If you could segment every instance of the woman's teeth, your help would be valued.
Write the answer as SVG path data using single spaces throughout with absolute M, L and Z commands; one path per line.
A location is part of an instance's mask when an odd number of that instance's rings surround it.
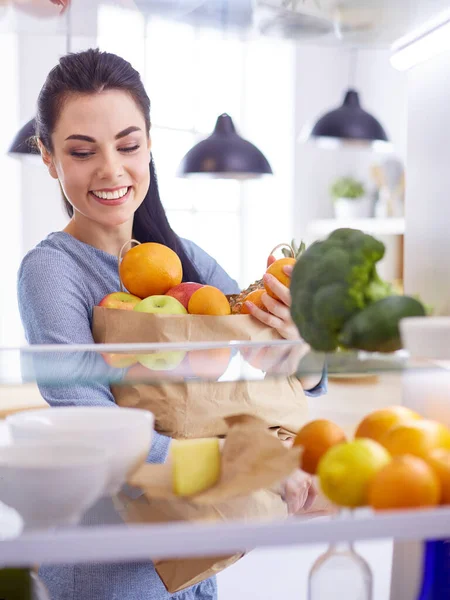
M 128 191 L 129 187 L 125 187 L 118 190 L 112 191 L 114 192 L 98 191 L 92 191 L 93 194 L 97 197 L 101 199 L 108 200 L 113 200 L 118 199 L 126 195 Z

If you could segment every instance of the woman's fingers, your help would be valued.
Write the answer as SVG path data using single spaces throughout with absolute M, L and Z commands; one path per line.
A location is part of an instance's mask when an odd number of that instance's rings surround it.
M 268 310 L 272 314 L 278 317 L 284 321 L 289 321 L 291 317 L 290 316 L 290 311 L 287 305 L 273 298 L 266 293 L 262 295 L 261 299 L 263 304 Z
M 260 309 L 254 304 L 250 302 L 245 302 L 246 305 L 251 315 L 258 319 L 261 322 L 265 324 L 274 329 L 278 329 L 283 327 L 284 321 L 278 317 Z
M 282 302 L 287 306 L 291 306 L 291 297 L 289 289 L 274 276 L 266 273 L 263 278 L 264 282 L 270 289 L 279 299 Z

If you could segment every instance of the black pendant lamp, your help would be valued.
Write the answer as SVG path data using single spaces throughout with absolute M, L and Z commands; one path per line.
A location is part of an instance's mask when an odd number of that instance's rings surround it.
M 271 166 L 260 150 L 253 144 L 238 135 L 232 120 L 228 114 L 224 113 L 218 117 L 213 133 L 190 149 L 181 161 L 178 171 L 178 176 L 185 177 L 195 175 L 201 175 L 215 178 L 232 179 L 250 179 L 259 177 L 266 174 L 273 174 Z
M 349 89 L 345 94 L 343 104 L 339 107 L 323 115 L 316 123 L 312 129 L 310 136 L 314 138 L 337 138 L 343 140 L 350 140 L 364 142 L 388 142 L 388 138 L 385 131 L 379 121 L 373 116 L 361 107 L 358 92 L 353 89 Z
M 35 119 L 33 118 L 23 125 L 16 135 L 8 151 L 9 153 L 18 154 L 39 154 L 39 151 L 33 139 L 35 135 Z
M 22 126 L 16 135 L 8 151 L 9 154 L 34 155 L 41 155 L 35 142 L 34 138 L 36 134 L 36 123 L 35 118 L 32 118 Z M 71 29 L 71 11 L 70 1 L 60 2 L 63 7 L 59 15 L 65 15 L 67 31 L 66 40 L 66 52 L 67 54 L 71 52 L 71 40 L 72 36 Z
M 376 118 L 361 107 L 358 91 L 353 88 L 356 74 L 357 48 L 349 48 L 349 72 L 348 79 L 349 85 L 344 97 L 342 105 L 321 116 L 310 131 L 309 138 L 330 145 L 356 145 L 371 146 L 380 145 L 383 149 L 387 149 L 389 144 L 388 136 L 380 123 Z

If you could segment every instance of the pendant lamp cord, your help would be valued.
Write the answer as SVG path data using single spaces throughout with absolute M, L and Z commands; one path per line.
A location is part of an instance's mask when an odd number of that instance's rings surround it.
M 71 38 L 71 17 L 72 3 L 70 2 L 67 8 L 66 13 L 66 54 L 70 53 L 72 49 Z
M 351 48 L 349 51 L 349 76 L 348 80 L 349 88 L 354 88 L 356 84 L 356 80 L 357 58 L 357 48 Z

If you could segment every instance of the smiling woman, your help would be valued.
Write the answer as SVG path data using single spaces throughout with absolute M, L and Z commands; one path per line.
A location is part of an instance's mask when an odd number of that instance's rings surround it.
M 32 344 L 92 344 L 92 310 L 103 298 L 119 289 L 117 258 L 121 247 L 132 238 L 140 242 L 157 242 L 173 250 L 182 262 L 183 280 L 214 286 L 226 294 L 238 293 L 238 286 L 214 260 L 193 242 L 179 238 L 170 226 L 160 199 L 154 163 L 151 157 L 150 118 L 150 102 L 138 74 L 129 63 L 116 55 L 95 50 L 64 56 L 48 76 L 39 96 L 36 120 L 38 146 L 51 176 L 59 181 L 70 220 L 64 231 L 52 233 L 25 256 L 19 272 L 18 285 L 19 308 L 27 339 Z M 81 598 L 88 600 L 166 600 L 170 597 L 151 562 L 143 563 L 107 565 L 101 564 L 43 567 L 41 573 L 52 597 L 70 600 Z M 116 406 L 110 388 L 104 384 L 66 387 L 62 384 L 51 388 L 40 386 L 42 396 L 53 406 L 76 405 Z M 279 283 L 272 290 L 281 300 L 272 299 L 269 309 L 276 318 L 272 326 L 287 337 L 299 336 L 286 308 L 290 301 L 289 289 Z M 210 578 L 176 595 L 179 600 L 211 600 L 216 598 L 216 581 Z M 167 459 L 171 439 L 155 432 L 147 461 L 161 463 Z M 108 499 L 86 516 L 85 524 L 120 521 Z M 297 479 L 293 488 L 299 499 L 304 497 L 305 481 Z M 257 310 L 249 309 L 255 318 L 261 318 Z

